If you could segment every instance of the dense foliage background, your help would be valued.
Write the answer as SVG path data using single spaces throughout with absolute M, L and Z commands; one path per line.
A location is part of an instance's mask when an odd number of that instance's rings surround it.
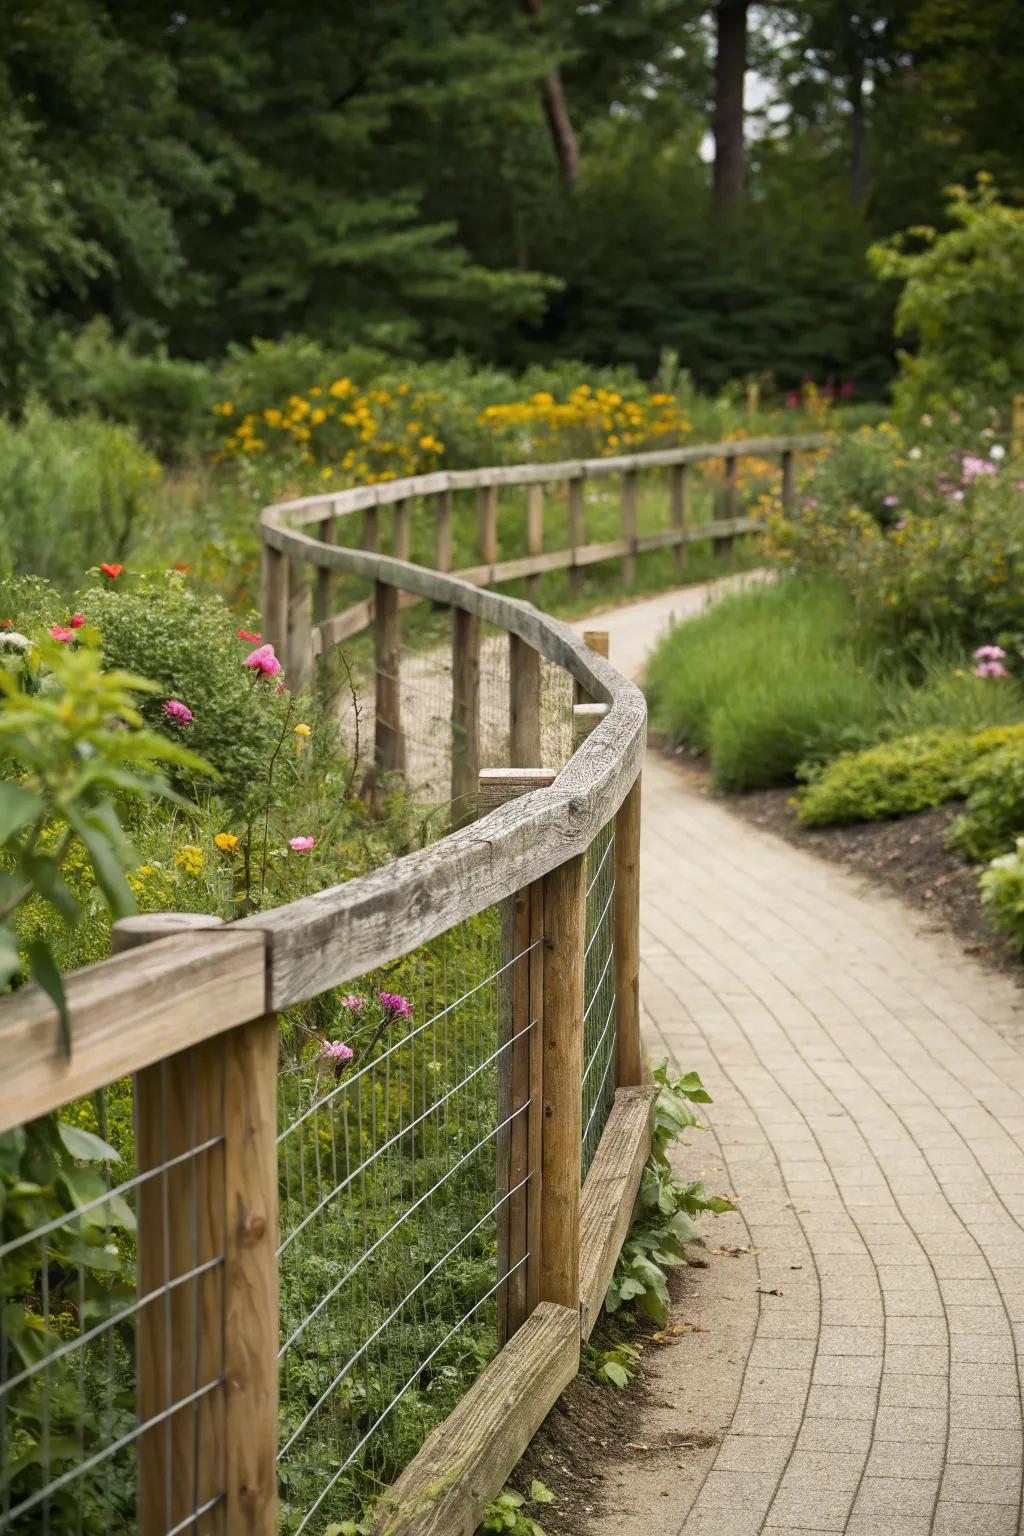
M 184 10 L 141 0 L 9 0 L 0 37 L 0 227 L 7 256 L 0 291 L 0 406 L 18 407 L 30 389 L 74 397 L 60 348 L 82 323 L 101 315 L 137 351 L 194 361 L 221 358 L 230 345 L 302 332 L 329 346 L 371 345 L 398 357 L 465 354 L 508 367 L 570 355 L 594 364 L 631 363 L 649 378 L 668 347 L 704 388 L 765 371 L 787 388 L 805 376 L 854 383 L 859 394 L 881 392 L 892 372 L 893 286 L 865 263 L 867 245 L 912 222 L 943 223 L 943 187 L 988 171 L 1011 201 L 1024 182 L 1024 63 L 1007 43 L 1019 22 L 1017 0 L 807 0 L 794 5 L 698 0 L 439 0 L 429 7 L 402 0 L 320 7 L 198 2 Z M 745 62 L 763 81 L 744 118 L 738 86 Z M 700 150 L 711 128 L 718 144 L 714 167 Z

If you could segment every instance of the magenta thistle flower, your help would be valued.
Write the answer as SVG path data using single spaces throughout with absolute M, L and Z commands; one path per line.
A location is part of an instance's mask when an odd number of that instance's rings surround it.
M 85 616 L 81 613 L 76 613 L 69 619 L 69 628 L 75 630 L 83 626 L 86 621 Z
M 304 852 L 312 850 L 315 846 L 316 842 L 315 838 L 311 836 L 299 836 L 289 839 L 289 846 L 293 852 Z
M 253 650 L 243 661 L 243 665 L 257 671 L 264 676 L 275 676 L 281 672 L 283 666 L 274 653 L 274 645 L 267 643 Z
M 324 1041 L 322 1047 L 322 1056 L 339 1064 L 353 1060 L 354 1052 L 347 1044 L 336 1041 Z
M 894 494 L 888 494 L 883 499 L 883 505 L 887 507 L 892 507 L 900 505 L 900 497 Z
M 981 678 L 1004 678 L 1010 675 L 1000 660 L 981 661 L 974 669 L 975 675 Z
M 60 642 L 71 642 L 74 638 L 74 634 L 72 630 L 66 627 L 58 625 L 53 625 L 49 631 L 51 637 Z
M 413 1005 L 403 996 L 382 991 L 379 995 L 379 1002 L 390 1019 L 409 1017 L 413 1011 Z
M 361 1013 L 365 1006 L 365 1000 L 361 997 L 353 995 L 349 995 L 340 999 L 340 1005 L 355 1014 Z
M 164 714 L 177 724 L 188 725 L 193 722 L 193 712 L 183 703 L 176 699 L 169 699 L 163 707 Z
M 973 653 L 973 657 L 976 661 L 995 660 L 1004 660 L 1006 656 L 1005 650 L 1001 647 L 997 645 L 984 645 L 977 648 Z

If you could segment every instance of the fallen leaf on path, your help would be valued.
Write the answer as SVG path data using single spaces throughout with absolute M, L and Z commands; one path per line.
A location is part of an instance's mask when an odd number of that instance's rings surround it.
M 735 1247 L 723 1247 L 713 1248 L 709 1250 L 712 1255 L 736 1257 L 749 1255 L 752 1256 L 757 1254 L 759 1250 L 753 1247 L 746 1247 L 739 1246 Z
M 651 1449 L 648 1444 L 636 1442 L 627 1442 L 625 1449 L 638 1452 L 647 1452 Z
M 784 1293 L 779 1288 L 768 1288 L 759 1286 L 755 1288 L 755 1292 L 759 1294 L 781 1297 Z

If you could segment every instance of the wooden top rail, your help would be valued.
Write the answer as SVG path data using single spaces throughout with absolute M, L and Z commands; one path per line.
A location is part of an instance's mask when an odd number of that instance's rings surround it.
M 441 492 L 498 486 L 519 486 L 601 478 L 632 471 L 718 460 L 817 451 L 831 440 L 826 432 L 785 436 L 739 439 L 665 449 L 629 455 L 454 471 L 440 471 L 342 491 L 295 499 L 266 509 L 263 523 L 277 524 L 283 514 L 294 527 L 415 497 L 433 495 Z

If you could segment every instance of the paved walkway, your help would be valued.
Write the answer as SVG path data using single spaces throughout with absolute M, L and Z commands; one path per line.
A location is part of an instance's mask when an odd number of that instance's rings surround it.
M 687 1271 L 674 1322 L 692 1325 L 656 1354 L 655 1402 L 629 1462 L 609 1472 L 593 1536 L 789 1536 L 825 1531 L 867 1536 L 1013 1536 L 1021 1529 L 1024 1341 L 1024 995 L 898 902 L 734 817 L 670 761 L 651 753 L 645 772 L 642 927 L 643 1005 L 651 1054 L 700 1071 L 715 1101 L 707 1113 L 713 1136 L 687 1148 L 681 1167 L 743 1197 L 739 1212 L 709 1229 L 709 1269 Z M 639 608 L 586 624 L 611 629 L 611 658 L 636 670 Z M 629 645 L 617 646 L 617 626 L 627 618 Z

